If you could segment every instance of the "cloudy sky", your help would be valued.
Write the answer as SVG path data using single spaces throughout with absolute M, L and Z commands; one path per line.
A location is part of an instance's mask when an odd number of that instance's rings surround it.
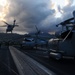
M 2 23 L 2 19 L 3 20 L 9 23 L 10 24 L 12 24 L 14 19 L 15 19 L 18 21 L 15 23 L 19 24 L 19 27 L 14 28 L 14 31 L 13 32 L 23 33 L 28 32 L 34 32 L 36 31 L 35 24 L 39 29 L 40 30 L 46 32 L 55 31 L 60 29 L 58 27 L 57 29 L 55 25 L 69 18 L 73 17 L 72 13 L 75 9 L 75 0 L 0 0 L 0 22 L 1 22 L 0 24 L 3 25 L 5 24 Z M 4 28 L 0 27 L 0 32 L 5 32 L 5 29 L 7 28 Z

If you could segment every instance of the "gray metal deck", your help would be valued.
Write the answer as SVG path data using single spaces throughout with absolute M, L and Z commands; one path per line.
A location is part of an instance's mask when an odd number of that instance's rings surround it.
M 9 47 L 10 51 L 11 54 L 15 63 L 20 75 L 55 75 L 55 73 L 45 67 L 31 58 L 20 51 L 13 47 Z

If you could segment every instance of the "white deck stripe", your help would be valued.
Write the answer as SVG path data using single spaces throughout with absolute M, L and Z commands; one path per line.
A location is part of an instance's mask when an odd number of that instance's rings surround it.
M 22 65 L 22 63 L 27 63 L 27 65 L 29 65 L 34 70 L 37 69 L 38 71 L 39 72 L 39 71 L 41 69 L 41 71 L 47 73 L 46 75 L 56 75 L 56 74 L 39 63 L 15 48 L 13 47 L 9 47 L 10 48 L 10 51 L 13 58 L 14 59 L 14 61 L 19 71 L 20 75 L 26 75 L 24 74 L 23 69 L 24 69 L 24 66 L 23 66 L 24 64 Z M 14 51 L 16 51 L 19 55 L 18 55 L 19 56 L 19 60 L 16 54 Z M 37 69 L 37 67 L 39 68 Z M 37 72 L 37 71 L 34 71 Z M 22 56 L 20 57 L 20 56 Z M 22 59 L 20 60 L 20 59 Z M 21 63 L 21 62 L 23 62 Z M 22 58 L 21 58 L 22 57 Z M 38 69 L 39 69 L 39 70 Z M 38 73 L 39 74 L 39 73 Z M 41 74 L 40 74 L 41 75 Z M 44 74 L 45 75 L 45 74 Z

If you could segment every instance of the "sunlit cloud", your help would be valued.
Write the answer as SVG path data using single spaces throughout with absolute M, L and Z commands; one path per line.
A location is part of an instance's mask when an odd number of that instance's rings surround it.
M 75 0 L 0 0 L 1 1 L 0 4 L 0 20 L 4 20 L 8 22 L 9 23 L 11 23 L 14 19 L 15 18 L 19 25 L 20 26 L 14 29 L 15 31 L 19 31 L 23 30 L 24 33 L 24 31 L 28 32 L 35 31 L 34 27 L 35 29 L 34 25 L 37 25 L 38 28 L 42 30 L 47 31 L 51 29 L 53 29 L 54 26 L 60 22 L 69 18 L 72 17 L 72 12 L 75 8 Z
M 52 9 L 55 9 L 55 18 L 61 18 L 64 13 L 64 10 L 63 9 L 73 4 L 74 0 L 60 0 L 54 1 L 56 0 L 51 0 L 52 2 Z
M 55 5 L 57 4 L 53 2 L 51 8 L 55 10 L 55 18 L 58 18 L 62 16 L 61 12 L 59 10 L 57 5 Z
M 7 5 L 7 0 L 0 0 L 0 5 L 4 7 L 5 6 Z
M 5 22 L 5 17 L 7 14 L 9 10 L 9 1 L 7 0 L 0 0 L 0 5 L 1 9 L 0 14 L 0 18 L 1 22 L 3 19 Z
M 73 4 L 74 0 L 65 0 L 65 2 L 64 6 L 68 6 Z

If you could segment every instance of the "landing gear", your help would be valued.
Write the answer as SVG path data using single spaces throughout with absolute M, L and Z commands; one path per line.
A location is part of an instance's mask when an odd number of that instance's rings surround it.
M 12 34 L 12 31 L 11 32 Z
M 62 59 L 62 54 L 61 53 L 51 52 L 49 54 L 49 58 L 52 58 L 58 60 Z
M 7 31 L 6 29 L 6 33 L 9 32 L 13 33 L 11 32 L 13 31 Z

